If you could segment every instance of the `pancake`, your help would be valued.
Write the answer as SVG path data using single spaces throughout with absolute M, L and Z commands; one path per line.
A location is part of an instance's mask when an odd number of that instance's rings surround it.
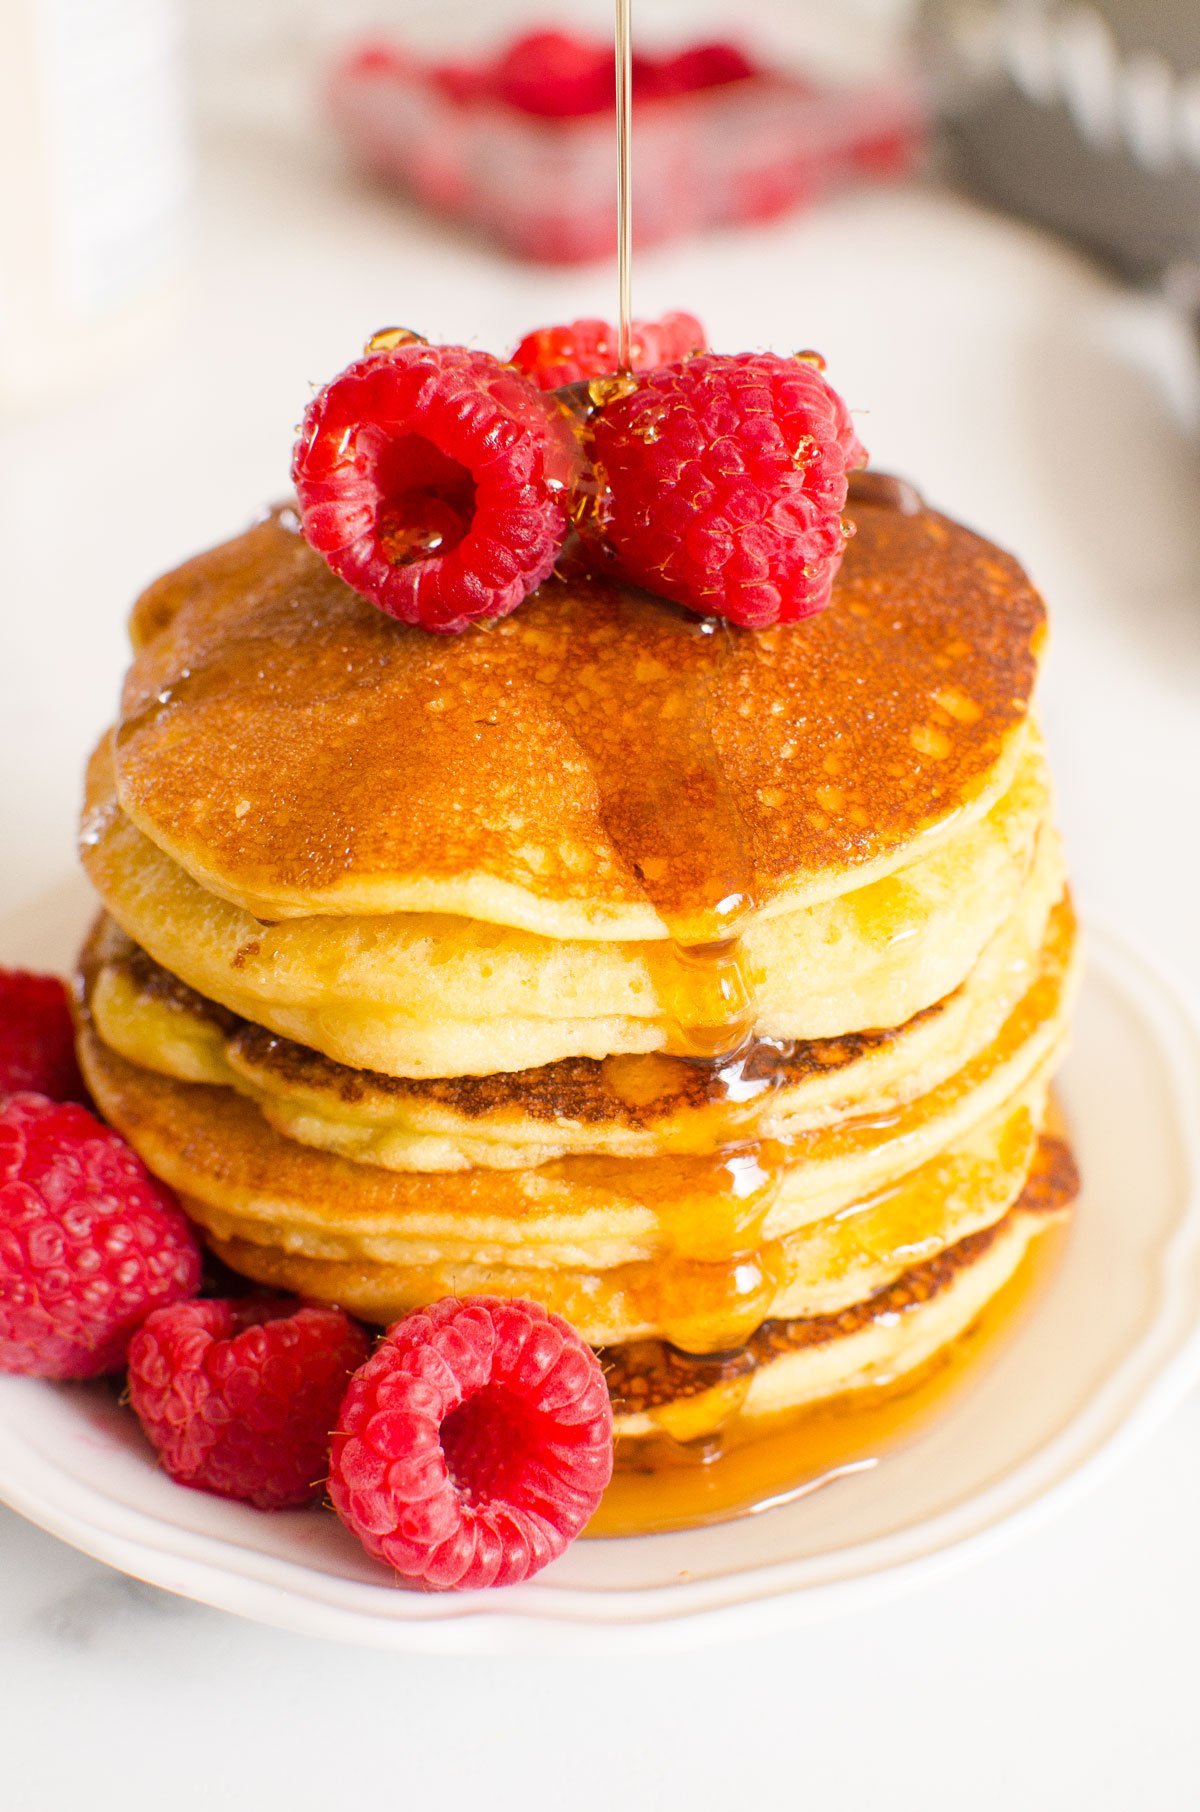
M 700 1441 L 737 1423 L 744 1432 L 779 1415 L 845 1397 L 852 1415 L 858 1394 L 893 1389 L 941 1355 L 964 1334 L 1011 1279 L 1037 1236 L 1066 1218 L 1080 1183 L 1069 1145 L 1060 1137 L 1043 1135 L 1028 1183 L 1013 1209 L 999 1221 L 910 1268 L 885 1289 L 839 1313 L 765 1324 L 736 1351 L 705 1357 L 681 1353 L 652 1340 L 602 1351 L 619 1444 L 628 1447 L 664 1434 L 679 1442 Z
M 106 741 L 91 763 L 82 847 L 84 865 L 108 911 L 136 943 L 197 991 L 245 1018 L 349 1066 L 396 1076 L 436 1077 L 524 1070 L 567 1058 L 694 1050 L 686 1021 L 723 1019 L 727 968 L 681 970 L 677 947 L 660 941 L 571 943 L 446 915 L 313 917 L 268 925 L 207 891 L 138 831 L 116 804 L 112 749 Z M 1044 862 L 1061 861 L 1048 818 L 1049 790 L 1040 741 L 1027 736 L 1015 776 L 988 813 L 963 823 L 911 866 L 820 904 L 747 921 L 736 956 L 736 980 L 749 991 L 754 1029 L 767 1038 L 814 1039 L 900 1024 L 957 988 L 1017 905 L 1040 843 Z
M 757 1193 L 756 1170 L 782 1171 L 783 1182 L 763 1229 L 770 1238 L 847 1204 L 932 1157 L 952 1139 L 1011 1098 L 1056 1054 L 1064 1035 L 1076 977 L 1074 921 L 1066 904 L 1056 915 L 1037 975 L 990 1045 L 937 1088 L 883 1116 L 853 1118 L 800 1133 L 781 1151 L 757 1153 L 752 1140 L 705 1155 L 677 1154 L 648 1161 L 574 1156 L 543 1167 L 444 1174 L 391 1171 L 324 1153 L 273 1132 L 256 1108 L 232 1089 L 174 1081 L 116 1056 L 85 1022 L 79 1044 L 100 1104 L 158 1172 L 182 1192 L 208 1200 L 227 1213 L 256 1218 L 284 1239 L 304 1225 L 366 1239 L 460 1242 L 456 1257 L 476 1249 L 533 1252 L 544 1247 L 544 1264 L 606 1241 L 610 1263 L 650 1257 L 678 1244 L 681 1209 L 708 1202 L 720 1218 L 735 1173 L 734 1196 Z
M 340 1304 L 367 1320 L 389 1322 L 417 1305 L 451 1294 L 531 1296 L 567 1318 L 592 1344 L 612 1344 L 657 1335 L 693 1352 L 736 1346 L 771 1316 L 824 1312 L 852 1303 L 901 1273 L 912 1261 L 1003 1215 L 1024 1184 L 1045 1109 L 1046 1071 L 1037 1072 L 1017 1095 L 910 1171 L 891 1175 L 862 1198 L 823 1203 L 821 1217 L 802 1217 L 791 1233 L 781 1231 L 779 1201 L 738 1200 L 726 1184 L 726 1200 L 659 1202 L 657 1248 L 633 1259 L 606 1233 L 614 1201 L 597 1178 L 591 1206 L 591 1239 L 576 1247 L 518 1242 L 527 1229 L 509 1225 L 508 1240 L 491 1244 L 469 1234 L 472 1203 L 465 1203 L 463 1234 L 421 1234 L 417 1216 L 388 1213 L 390 1173 L 363 1171 L 354 1200 L 335 1159 L 306 1154 L 317 1175 L 294 1170 L 273 1180 L 275 1193 L 248 1192 L 247 1155 L 254 1151 L 264 1170 L 289 1158 L 272 1134 L 253 1147 L 253 1110 L 235 1096 L 216 1102 L 211 1091 L 139 1073 L 85 1037 L 86 1074 L 103 1108 L 157 1172 L 181 1191 L 186 1208 L 220 1257 L 262 1285 Z M 298 1184 L 319 1180 L 340 1190 L 334 1198 L 298 1200 Z M 226 1166 L 222 1177 L 205 1167 L 215 1158 Z
M 272 1128 L 304 1143 L 400 1171 L 539 1166 L 574 1153 L 628 1157 L 711 1151 L 730 1139 L 787 1137 L 849 1116 L 883 1113 L 932 1089 L 991 1042 L 1033 978 L 1061 882 L 1062 864 L 1056 838 L 1047 837 L 1022 892 L 1019 909 L 997 933 L 958 990 L 897 1027 L 793 1044 L 759 1040 L 729 1064 L 717 1067 L 661 1056 L 568 1060 L 537 1070 L 483 1077 L 413 1080 L 349 1068 L 241 1018 L 198 994 L 149 958 L 106 918 L 98 925 L 82 958 L 81 985 L 100 1036 L 108 1047 L 133 1062 L 181 1080 L 233 1087 L 255 1102 Z
M 554 578 L 507 619 L 445 639 L 399 625 L 350 592 L 291 528 L 286 511 L 159 581 L 138 603 L 131 622 L 136 656 L 125 686 L 116 738 L 116 796 L 130 822 L 205 889 L 265 920 L 336 914 L 449 913 L 563 940 L 710 942 L 753 911 L 774 914 L 824 902 L 895 872 L 991 809 L 1015 773 L 1044 637 L 1044 607 L 1017 564 L 990 544 L 924 507 L 887 507 L 861 486 L 849 509 L 856 527 L 827 610 L 804 625 L 743 632 L 604 581 Z
M 342 1256 L 320 1249 L 338 1242 L 306 1240 L 303 1252 L 264 1246 L 243 1236 L 246 1226 L 187 1196 L 183 1198 L 216 1252 L 236 1269 L 265 1285 L 350 1305 L 366 1319 L 385 1321 L 441 1296 L 492 1294 L 535 1299 L 571 1322 L 592 1344 L 611 1344 L 657 1336 L 692 1354 L 728 1350 L 750 1337 L 765 1319 L 837 1312 L 884 1287 L 922 1253 L 936 1253 L 953 1240 L 1001 1217 L 1020 1192 L 1032 1157 L 1047 1098 L 1044 1077 L 1018 1101 L 930 1163 L 863 1202 L 846 1205 L 840 1213 L 724 1260 L 663 1256 L 595 1271 L 564 1265 L 519 1268 L 478 1250 L 456 1262 L 443 1248 L 424 1265 L 417 1250 L 398 1249 L 394 1261 Z
M 576 1157 L 535 1170 L 473 1170 L 457 1175 L 392 1172 L 309 1149 L 272 1131 L 256 1108 L 232 1089 L 177 1082 L 118 1058 L 85 1024 L 79 1044 L 86 1077 L 101 1108 L 157 1173 L 179 1190 L 218 1251 L 256 1280 L 342 1303 L 368 1319 L 385 1321 L 445 1293 L 533 1294 L 565 1315 L 594 1343 L 666 1331 L 678 1344 L 728 1345 L 783 1303 L 797 1270 L 781 1244 L 805 1227 L 843 1213 L 847 1238 L 856 1237 L 852 1208 L 944 1156 L 987 1120 L 1024 1108 L 1039 1123 L 1047 1071 L 1059 1052 L 1073 984 L 1073 922 L 1064 908 L 1035 980 L 989 1046 L 937 1089 L 889 1115 L 818 1129 L 787 1142 L 750 1143 L 708 1156 L 625 1161 Z M 946 1207 L 954 1194 L 944 1180 L 931 1194 Z

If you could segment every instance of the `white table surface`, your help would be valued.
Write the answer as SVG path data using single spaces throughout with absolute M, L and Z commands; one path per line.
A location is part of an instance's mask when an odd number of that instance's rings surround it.
M 1035 1535 L 918 1595 L 787 1638 L 676 1658 L 582 1661 L 410 1660 L 334 1647 L 248 1625 L 124 1579 L 0 1511 L 0 1802 L 6 1810 L 250 1807 L 525 1807 L 536 1799 L 580 1809 L 886 1804 L 890 1812 L 1194 1805 L 1199 1757 L 1196 1627 L 1200 1612 L 1200 1399 L 1193 1398 L 1124 1471 Z M 1188 335 L 1155 300 L 1129 297 L 1050 242 L 933 193 L 903 191 L 849 196 L 792 225 L 643 257 L 635 273 L 637 309 L 697 308 L 719 348 L 820 346 L 878 463 L 912 474 L 933 500 L 1020 552 L 1050 599 L 1057 633 L 1044 702 L 1081 901 L 1171 965 L 1186 992 L 1200 994 L 1200 528 L 1195 379 Z M 604 271 L 548 274 L 505 265 L 346 180 L 327 144 L 266 124 L 211 135 L 202 163 L 193 264 L 173 322 L 136 371 L 0 432 L 0 514 L 6 593 L 0 612 L 0 913 L 28 907 L 30 927 L 61 909 L 83 756 L 110 714 L 124 659 L 123 616 L 137 589 L 166 565 L 231 532 L 285 487 L 291 434 L 309 393 L 379 325 L 396 321 L 505 350 L 529 324 L 609 309 L 613 282 Z

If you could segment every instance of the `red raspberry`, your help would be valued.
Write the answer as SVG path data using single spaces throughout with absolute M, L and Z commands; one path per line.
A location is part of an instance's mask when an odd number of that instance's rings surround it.
M 76 1062 L 73 1025 L 65 985 L 58 977 L 0 969 L 0 1097 L 9 1092 L 34 1091 L 56 1100 L 87 1101 L 87 1093 Z
M 153 1309 L 192 1295 L 201 1283 L 201 1257 L 197 1242 L 172 1193 L 152 1176 L 123 1140 L 77 1104 L 56 1104 L 37 1094 L 21 1092 L 0 1105 L 0 1371 L 62 1379 L 89 1379 L 120 1368 L 132 1333 Z
M 329 1490 L 336 1511 L 371 1554 L 431 1589 L 468 1589 L 521 1582 L 557 1557 L 589 1521 L 612 1474 L 612 1414 L 605 1381 L 596 1357 L 566 1322 L 529 1301 L 448 1298 L 397 1323 L 352 1380 L 331 1450 Z
M 456 633 L 478 619 L 505 616 L 550 573 L 566 532 L 566 496 L 579 453 L 564 416 L 519 373 L 485 353 L 417 341 L 366 354 L 319 392 L 306 413 L 294 454 L 293 471 L 306 538 L 343 580 L 391 615 L 434 631 Z
M 328 1467 L 329 1440 L 350 1375 L 366 1356 L 369 1344 L 363 1330 L 338 1309 L 296 1304 L 296 1300 L 253 1296 L 238 1300 L 197 1301 L 155 1311 L 136 1334 L 129 1348 L 129 1390 L 132 1406 L 169 1475 L 180 1482 L 266 1509 L 293 1508 L 321 1495 Z
M 849 470 L 866 461 L 845 405 L 812 361 L 749 353 L 727 356 L 709 353 L 649 374 L 629 393 L 608 403 L 592 419 L 593 457 L 607 490 L 598 519 L 600 530 L 626 577 L 701 614 L 719 615 L 747 628 L 799 620 L 826 606 L 845 542 L 841 520 Z
M 528 33 L 515 41 L 495 65 L 491 73 L 491 88 L 497 98 L 527 114 L 550 118 L 582 117 L 605 111 L 615 104 L 615 65 L 611 45 L 581 40 L 561 32 L 549 30 Z
M 665 60 L 661 66 L 659 91 L 664 94 L 682 94 L 715 88 L 758 75 L 760 69 L 738 46 L 722 41 L 712 41 L 698 44 Z
M 581 319 L 568 325 L 540 328 L 523 338 L 510 361 L 544 391 L 614 373 L 617 369 L 617 329 L 600 319 Z M 706 349 L 707 341 L 703 326 L 693 315 L 672 311 L 658 320 L 632 322 L 631 347 L 633 369 L 640 372 L 683 359 Z

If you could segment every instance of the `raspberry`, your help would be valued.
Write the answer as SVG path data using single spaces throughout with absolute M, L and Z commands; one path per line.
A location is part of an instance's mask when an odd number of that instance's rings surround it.
M 0 1371 L 62 1379 L 93 1378 L 121 1367 L 131 1335 L 152 1310 L 192 1295 L 200 1284 L 201 1258 L 197 1242 L 171 1191 L 152 1177 L 126 1143 L 79 1105 L 54 1103 L 34 1093 L 19 1093 L 0 1105 Z
M 659 92 L 666 94 L 680 94 L 707 90 L 750 78 L 760 73 L 758 67 L 738 46 L 722 41 L 700 43 L 665 60 L 660 67 Z
M 844 403 L 810 359 L 747 353 L 729 357 L 708 353 L 649 374 L 630 392 L 607 403 L 591 420 L 591 451 L 605 488 L 597 525 L 626 577 L 701 614 L 719 615 L 747 628 L 799 620 L 825 607 L 845 543 L 840 514 L 846 498 L 848 470 L 866 461 Z
M 444 1300 L 397 1323 L 352 1380 L 331 1449 L 329 1489 L 335 1510 L 371 1554 L 431 1589 L 469 1589 L 523 1581 L 559 1555 L 588 1522 L 612 1473 L 612 1414 L 605 1381 L 596 1357 L 567 1323 L 530 1302 L 479 1298 Z
M 578 39 L 559 31 L 540 31 L 527 34 L 516 40 L 492 68 L 491 88 L 497 98 L 524 113 L 547 118 L 576 118 L 602 112 L 614 105 L 615 70 L 612 46 Z
M 73 1026 L 65 984 L 57 977 L 0 969 L 0 1097 L 9 1092 L 34 1091 L 55 1100 L 87 1101 L 86 1089 L 76 1063 Z
M 136 1334 L 129 1348 L 129 1390 L 132 1406 L 169 1475 L 180 1482 L 269 1510 L 303 1505 L 321 1495 L 328 1466 L 329 1442 L 349 1376 L 367 1355 L 366 1334 L 340 1310 L 297 1304 L 295 1300 L 253 1296 L 238 1300 L 197 1301 L 155 1311 Z
M 597 319 L 582 319 L 565 326 L 540 328 L 523 338 L 510 361 L 544 391 L 616 372 L 617 368 L 617 330 L 607 322 Z M 683 359 L 706 349 L 707 339 L 701 323 L 691 314 L 672 312 L 655 321 L 632 322 L 631 348 L 633 369 L 640 372 Z
M 585 40 L 557 31 L 536 31 L 518 38 L 486 73 L 493 97 L 529 115 L 556 120 L 579 119 L 614 110 L 616 94 L 615 65 L 611 40 Z M 702 86 L 714 86 L 752 72 L 741 53 L 729 45 L 702 45 L 678 57 L 656 58 L 634 51 L 631 70 L 633 96 L 636 103 Z
M 579 453 L 565 418 L 527 379 L 489 354 L 415 341 L 368 353 L 321 390 L 306 413 L 292 463 L 305 537 L 341 578 L 387 613 L 430 630 L 457 633 L 477 619 L 505 616 L 550 573 L 566 532 L 566 496 Z

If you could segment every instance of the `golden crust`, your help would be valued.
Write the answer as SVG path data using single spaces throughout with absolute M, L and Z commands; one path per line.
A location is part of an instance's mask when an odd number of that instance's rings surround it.
M 864 1056 L 894 1044 L 909 1031 L 940 1016 L 959 991 L 914 1014 L 904 1025 L 822 1039 L 790 1041 L 757 1040 L 729 1065 L 706 1064 L 657 1054 L 602 1059 L 567 1059 L 523 1071 L 441 1078 L 398 1078 L 376 1071 L 351 1068 L 230 1012 L 172 975 L 103 916 L 95 925 L 80 957 L 80 983 L 86 999 L 101 964 L 120 968 L 143 996 L 213 1025 L 229 1042 L 230 1049 L 257 1073 L 290 1087 L 326 1094 L 348 1107 L 379 1096 L 396 1102 L 435 1103 L 467 1119 L 481 1121 L 517 1111 L 530 1120 L 556 1125 L 565 1120 L 582 1125 L 647 1129 L 671 1115 L 724 1103 L 734 1090 L 741 1099 L 796 1087 L 815 1075 L 831 1075 L 848 1068 Z
M 209 1199 L 228 1216 L 250 1216 L 271 1241 L 304 1225 L 346 1229 L 356 1240 L 371 1229 L 443 1245 L 451 1239 L 491 1246 L 510 1227 L 523 1246 L 536 1239 L 571 1248 L 618 1223 L 652 1255 L 677 1241 L 677 1208 L 698 1202 L 755 1201 L 749 1171 L 730 1196 L 736 1148 L 635 1159 L 575 1156 L 534 1168 L 424 1173 L 380 1168 L 305 1146 L 272 1130 L 256 1106 L 230 1088 L 175 1080 L 127 1061 L 102 1044 L 85 1014 L 78 1043 L 86 1074 L 106 1114 L 180 1192 Z M 1065 905 L 1032 981 L 989 1045 L 929 1093 L 880 1117 L 850 1118 L 801 1132 L 769 1160 L 782 1163 L 787 1220 L 765 1223 L 767 1238 L 810 1219 L 809 1198 L 826 1214 L 935 1156 L 949 1141 L 1010 1099 L 1053 1060 L 1062 1039 L 1076 973 L 1074 921 Z
M 116 745 L 120 804 L 141 829 L 207 886 L 267 918 L 322 911 L 449 910 L 562 935 L 661 936 L 664 924 L 688 942 L 711 938 L 718 899 L 763 906 L 780 897 L 825 898 L 851 875 L 888 872 L 965 812 L 983 810 L 1012 765 L 1035 681 L 1045 619 L 1041 602 L 1014 560 L 939 515 L 861 501 L 831 607 L 809 623 L 750 633 L 704 623 L 661 601 L 599 581 L 551 580 L 510 619 L 448 639 L 399 626 L 345 588 L 279 516 L 158 581 L 134 609 L 135 659 L 125 686 Z

